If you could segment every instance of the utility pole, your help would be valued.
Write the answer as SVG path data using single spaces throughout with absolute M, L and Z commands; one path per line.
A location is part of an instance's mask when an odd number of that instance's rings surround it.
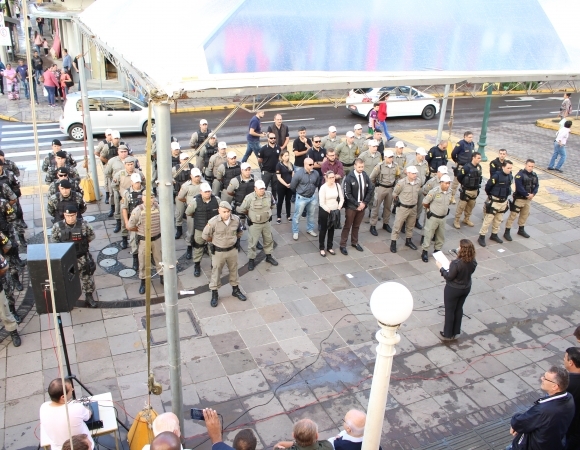
M 491 104 L 493 89 L 493 83 L 489 83 L 487 90 L 487 94 L 483 117 L 481 130 L 480 137 L 478 144 L 478 151 L 481 155 L 481 161 L 487 161 L 488 159 L 485 153 L 485 149 L 486 145 L 488 123 L 490 112 Z
M 436 140 L 435 145 L 438 145 L 442 138 L 442 135 L 444 124 L 446 114 L 446 110 L 447 104 L 450 87 L 449 83 L 445 85 L 444 95 L 440 111 L 440 115 Z

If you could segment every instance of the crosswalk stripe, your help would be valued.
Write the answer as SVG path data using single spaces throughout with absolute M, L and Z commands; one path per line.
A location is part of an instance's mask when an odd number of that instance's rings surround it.
M 7 128 L 28 128 L 32 131 L 32 125 L 28 124 L 19 124 L 17 125 L 4 125 L 3 124 L 2 129 Z M 58 124 L 54 122 L 49 122 L 51 123 L 38 123 L 37 126 L 40 127 L 44 127 L 55 126 Z
M 14 149 L 21 148 L 34 148 L 34 143 L 35 142 L 31 141 L 28 143 L 17 144 L 5 145 L 0 145 L 0 150 Z M 52 141 L 50 140 L 48 141 L 39 141 L 39 146 L 42 147 L 50 146 L 52 145 Z M 76 141 L 68 140 L 64 140 L 60 139 L 62 144 L 69 143 L 76 143 Z
M 34 151 L 26 151 L 28 152 L 9 153 L 5 153 L 5 157 L 14 159 L 15 158 L 27 156 L 33 156 L 37 153 Z M 73 153 L 80 152 L 84 152 L 84 147 L 72 147 L 64 149 L 67 152 Z M 49 149 L 47 150 L 41 150 L 40 153 L 42 155 L 46 155 L 51 151 L 53 150 Z
M 17 137 L 3 138 L 2 137 L 1 142 L 11 141 L 15 141 L 30 140 L 34 138 L 31 136 L 23 136 L 21 137 Z M 43 139 L 50 138 L 56 138 L 64 136 L 68 136 L 61 133 L 57 133 L 59 134 L 43 135 L 42 136 Z
M 7 135 L 13 135 L 29 133 L 32 134 L 33 129 L 27 130 L 29 129 L 22 129 L 24 130 L 12 131 L 2 131 L 1 136 Z M 38 129 L 38 133 L 55 132 L 60 132 L 60 129 L 57 127 L 53 128 L 50 128 Z

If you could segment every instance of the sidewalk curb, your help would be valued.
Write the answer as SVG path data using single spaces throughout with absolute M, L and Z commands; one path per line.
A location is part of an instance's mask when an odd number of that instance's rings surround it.
M 560 130 L 557 123 L 552 122 L 552 118 L 547 118 L 545 119 L 540 119 L 536 120 L 535 125 L 539 127 L 556 131 Z M 573 123 L 573 127 L 570 129 L 570 133 L 576 135 L 580 135 L 580 119 L 571 118 Z M 575 129 L 574 129 L 574 124 L 577 124 L 579 126 Z

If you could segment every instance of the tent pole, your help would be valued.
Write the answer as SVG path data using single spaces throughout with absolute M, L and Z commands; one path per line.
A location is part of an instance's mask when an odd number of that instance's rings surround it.
M 158 185 L 160 217 L 164 287 L 167 334 L 169 353 L 170 384 L 172 403 L 172 412 L 176 414 L 180 421 L 180 429 L 184 431 L 180 344 L 179 329 L 178 306 L 177 277 L 177 260 L 175 250 L 174 226 L 173 185 L 170 144 L 171 139 L 170 112 L 170 105 L 169 100 L 165 99 L 152 99 L 155 113 L 156 140 L 157 144 Z
M 445 120 L 447 104 L 449 93 L 450 87 L 449 83 L 445 85 L 444 95 L 442 103 L 440 110 L 440 115 L 436 140 L 435 145 L 437 145 L 441 142 L 442 138 L 442 134 Z

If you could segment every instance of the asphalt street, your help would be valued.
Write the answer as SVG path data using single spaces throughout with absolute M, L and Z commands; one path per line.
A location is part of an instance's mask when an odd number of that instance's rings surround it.
M 493 97 L 491 107 L 490 126 L 509 123 L 520 124 L 533 124 L 536 119 L 557 114 L 561 101 L 561 96 L 551 95 L 542 95 L 531 97 Z M 335 125 L 342 136 L 360 122 L 366 130 L 366 119 L 352 114 L 342 105 L 337 108 L 331 107 L 312 107 L 278 111 L 283 115 L 285 123 L 289 126 L 292 140 L 297 136 L 296 130 L 300 126 L 306 126 L 308 137 L 315 134 L 326 135 L 328 126 Z M 0 149 L 5 152 L 7 158 L 14 160 L 22 168 L 33 170 L 36 166 L 33 138 L 32 125 L 0 121 Z M 201 118 L 207 119 L 212 129 L 229 114 L 229 110 L 190 113 L 171 114 L 172 134 L 178 138 L 184 148 L 188 148 L 189 138 Z M 485 98 L 457 98 L 455 104 L 453 129 L 460 132 L 467 129 L 480 127 L 485 103 Z M 58 137 L 63 143 L 63 147 L 72 153 L 79 160 L 85 152 L 82 143 L 74 142 L 60 132 L 57 123 L 46 123 L 38 126 L 41 156 L 49 152 L 51 140 Z M 242 110 L 237 112 L 218 133 L 218 140 L 233 144 L 244 143 L 251 113 Z M 388 119 L 389 131 L 396 137 L 397 131 L 419 129 L 437 129 L 439 114 L 433 120 L 425 120 L 419 117 L 407 117 Z M 145 136 L 138 134 L 122 135 L 123 140 L 129 142 L 133 149 L 140 153 L 145 143 Z M 264 132 L 272 121 L 276 110 L 267 110 L 262 122 Z M 450 119 L 451 99 L 447 108 L 446 122 Z

